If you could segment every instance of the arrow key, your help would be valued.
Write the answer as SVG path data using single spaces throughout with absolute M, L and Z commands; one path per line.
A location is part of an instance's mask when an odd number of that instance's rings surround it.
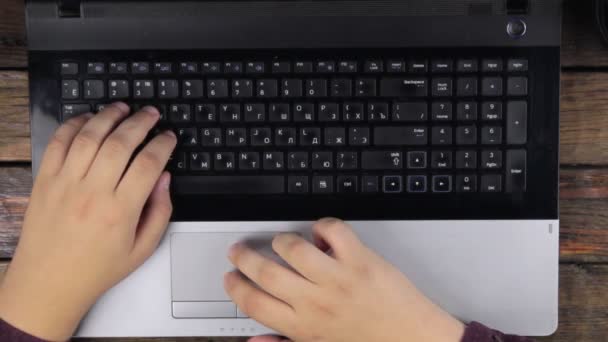
M 452 189 L 451 184 L 452 178 L 451 176 L 443 175 L 436 175 L 438 176 L 433 176 L 433 192 L 440 193 L 444 193 L 451 192 Z

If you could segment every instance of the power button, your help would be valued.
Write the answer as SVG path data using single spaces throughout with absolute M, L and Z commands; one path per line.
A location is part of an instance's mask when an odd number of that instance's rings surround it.
M 507 34 L 511 37 L 516 39 L 521 38 L 526 34 L 527 30 L 527 26 L 526 22 L 522 19 L 513 19 L 508 22 L 507 27 Z

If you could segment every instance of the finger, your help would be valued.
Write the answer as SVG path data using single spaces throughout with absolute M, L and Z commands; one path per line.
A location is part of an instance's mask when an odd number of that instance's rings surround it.
M 139 266 L 152 255 L 156 249 L 166 230 L 172 213 L 172 205 L 169 192 L 169 188 L 171 176 L 168 172 L 164 172 L 158 180 L 142 214 L 140 220 L 135 236 L 134 245 L 131 255 L 134 269 Z
M 259 336 L 253 337 L 248 340 L 248 342 L 291 342 L 291 340 L 283 338 L 283 337 L 267 335 L 265 336 Z
M 139 212 L 150 195 L 153 188 L 164 169 L 176 144 L 177 140 L 175 134 L 170 131 L 166 131 L 153 138 L 137 155 L 129 167 L 116 189 L 116 193 L 117 197 L 122 199 L 135 210 Z
M 87 175 L 89 177 L 99 184 L 108 185 L 114 189 L 120 180 L 135 150 L 143 141 L 160 117 L 158 110 L 153 107 L 144 107 L 143 109 L 125 120 L 109 135 L 102 145 Z
M 299 275 L 292 271 L 265 257 L 249 248 L 243 243 L 237 243 L 231 247 L 229 254 L 229 258 L 233 265 L 251 280 L 268 293 L 292 305 L 296 298 L 309 291 L 311 283 Z
M 226 273 L 224 280 L 224 287 L 227 293 L 242 312 L 264 325 L 282 334 L 289 335 L 296 321 L 295 312 L 289 305 L 277 299 L 255 287 L 251 282 L 247 280 L 241 275 L 237 271 Z
M 64 163 L 70 147 L 75 137 L 86 123 L 93 117 L 92 112 L 69 119 L 57 129 L 47 145 L 45 152 L 43 156 L 38 175 L 43 177 L 56 175 L 61 169 Z
M 313 236 L 317 244 L 325 244 L 329 246 L 334 256 L 338 259 L 348 259 L 356 256 L 362 245 L 360 241 L 350 226 L 341 220 L 333 218 L 326 218 L 318 221 L 313 225 Z
M 120 102 L 111 105 L 93 117 L 86 123 L 75 137 L 67 155 L 66 160 L 61 171 L 80 180 L 87 173 L 93 161 L 105 139 L 119 122 L 129 113 L 129 107 L 125 104 Z
M 274 251 L 284 260 L 300 274 L 309 280 L 315 283 L 322 283 L 327 279 L 332 279 L 339 272 L 340 268 L 337 261 L 323 252 L 300 236 L 292 233 L 284 233 L 278 235 L 273 239 L 272 246 Z

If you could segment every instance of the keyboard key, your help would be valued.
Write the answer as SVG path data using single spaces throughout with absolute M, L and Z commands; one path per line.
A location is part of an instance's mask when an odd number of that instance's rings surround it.
M 272 63 L 272 73 L 277 74 L 286 74 L 291 72 L 291 63 L 287 61 L 278 61 Z
M 239 155 L 239 160 L 238 164 L 239 170 L 246 171 L 252 171 L 260 169 L 260 156 L 258 152 L 240 152 Z
M 467 126 L 460 126 L 456 127 L 456 145 L 473 145 L 477 144 L 477 127 L 472 125 Z
M 413 175 L 407 177 L 407 182 L 408 186 L 407 191 L 410 193 L 423 193 L 427 191 L 427 177 L 422 175 Z
M 526 150 L 508 150 L 506 153 L 506 174 L 505 191 L 511 193 L 518 193 L 526 191 L 527 181 L 527 171 Z
M 346 145 L 346 129 L 343 127 L 327 127 L 324 129 L 325 145 L 328 146 L 342 146 Z
M 180 64 L 180 72 L 183 74 L 193 74 L 198 73 L 199 69 L 198 63 L 194 62 L 183 62 L 181 63 Z
M 337 180 L 338 188 L 338 192 L 343 194 L 352 193 L 357 193 L 358 191 L 358 177 L 356 176 L 338 176 Z
M 407 169 L 423 169 L 427 167 L 427 152 L 423 151 L 411 151 L 407 153 L 408 159 Z
M 309 180 L 307 176 L 289 176 L 288 179 L 288 193 L 293 194 L 306 194 L 310 191 L 308 182 Z
M 269 118 L 270 122 L 291 122 L 291 109 L 289 103 L 280 103 L 278 104 L 270 104 L 269 111 Z
M 299 142 L 300 146 L 317 146 L 321 145 L 321 129 L 317 127 L 305 127 L 300 129 L 300 140 Z
M 451 169 L 452 167 L 452 152 L 450 151 L 433 151 L 431 155 L 431 168 L 436 169 Z
M 427 121 L 428 117 L 428 106 L 426 102 L 395 102 L 393 105 L 392 121 L 409 122 L 420 122 Z
M 448 59 L 440 59 L 438 60 L 433 60 L 431 64 L 431 72 L 434 73 L 451 73 L 453 69 L 453 61 Z
M 223 194 L 227 195 L 232 194 L 280 194 L 285 193 L 285 177 L 281 176 L 267 176 L 258 175 L 254 176 L 178 176 L 174 177 L 173 188 L 176 194 L 189 195 L 216 194 L 220 195 Z
M 196 122 L 217 122 L 217 109 L 216 105 L 212 104 L 196 104 L 195 107 L 195 118 Z
M 336 158 L 336 165 L 337 169 L 344 170 L 353 170 L 358 168 L 358 153 L 350 151 L 343 151 L 337 153 Z
M 407 127 L 377 127 L 374 128 L 374 144 L 378 146 L 415 146 L 426 145 L 428 142 L 428 131 L 426 127 L 413 127 L 415 126 Z
M 431 106 L 431 117 L 433 121 L 451 121 L 453 117 L 452 113 L 453 109 L 451 102 L 441 101 L 443 102 L 433 102 Z
M 502 106 L 502 102 L 491 101 L 487 101 L 482 103 L 481 108 L 481 116 L 482 120 L 489 121 L 497 121 L 502 120 L 503 115 Z
M 366 146 L 370 144 L 370 127 L 349 127 L 349 146 Z
M 500 175 L 482 175 L 481 178 L 481 191 L 484 192 L 489 193 L 493 193 L 502 192 L 502 176 Z
M 437 175 L 432 177 L 433 188 L 433 192 L 438 193 L 444 193 L 451 192 L 452 190 L 452 178 L 451 176 L 443 175 Z
M 377 95 L 377 87 L 375 79 L 365 78 L 367 79 L 357 79 L 355 83 L 355 95 L 359 97 L 373 97 Z
M 217 74 L 221 73 L 221 66 L 219 62 L 203 62 L 202 65 L 202 73 L 205 74 Z
M 190 122 L 192 119 L 191 110 L 191 106 L 187 104 L 172 104 L 169 109 L 169 120 L 173 123 L 181 123 Z
M 295 103 L 293 106 L 294 122 L 315 122 L 315 105 L 312 103 Z
M 249 123 L 262 122 L 266 120 L 266 104 L 256 103 L 252 104 L 250 103 L 244 105 L 245 121 Z
M 366 73 L 380 73 L 384 71 L 384 66 L 382 61 L 380 60 L 369 60 L 364 63 L 364 70 L 362 70 Z
M 477 120 L 478 116 L 478 104 L 475 102 L 459 102 L 457 105 L 457 111 L 456 115 L 458 121 L 473 121 Z
M 127 63 L 123 62 L 113 62 L 109 64 L 109 73 L 112 74 L 125 74 L 128 72 L 128 68 Z
M 428 78 L 382 78 L 380 82 L 380 96 L 385 97 L 394 97 L 398 98 L 405 97 L 424 97 L 428 95 Z
M 184 80 L 182 83 L 182 94 L 185 99 L 193 99 L 202 98 L 204 95 L 204 89 L 203 80 Z
M 311 79 L 306 81 L 306 96 L 309 97 L 327 97 L 327 80 L 323 79 Z
M 336 70 L 334 61 L 319 61 L 317 64 L 316 71 L 319 73 L 334 73 Z
M 331 97 L 352 97 L 352 81 L 349 79 L 332 79 L 331 82 L 330 87 Z
M 296 146 L 296 127 L 280 127 L 275 129 L 275 142 L 276 146 Z
M 361 188 L 363 193 L 376 193 L 380 191 L 379 182 L 379 177 L 377 176 L 363 176 L 362 181 L 362 186 Z
M 281 152 L 263 152 L 263 169 L 269 171 L 279 171 L 283 170 L 285 166 L 284 163 L 284 154 Z
M 110 80 L 109 83 L 109 98 L 112 99 L 124 99 L 129 97 L 130 96 L 129 85 L 128 81 L 124 80 Z
M 507 103 L 506 128 L 506 136 L 507 144 L 512 145 L 522 145 L 527 143 L 527 128 L 528 106 L 526 101 L 511 101 Z
M 482 80 L 482 96 L 503 96 L 503 81 L 502 77 L 484 77 Z
M 389 60 L 387 64 L 387 72 L 392 73 L 402 73 L 406 72 L 406 65 L 404 61 L 402 60 Z
M 472 150 L 464 150 L 456 152 L 456 169 L 477 169 L 477 152 Z
M 294 67 L 295 74 L 296 73 L 312 73 L 313 71 L 313 66 L 312 62 L 308 61 L 296 61 Z
M 312 166 L 313 170 L 330 170 L 334 168 L 334 161 L 333 152 L 326 151 L 322 152 L 312 152 Z
M 226 171 L 234 171 L 236 168 L 236 164 L 235 157 L 234 153 L 230 152 L 216 152 L 213 156 L 213 164 L 214 170 L 221 172 Z
M 465 193 L 476 192 L 477 190 L 477 176 L 475 175 L 460 175 L 456 176 L 456 192 Z
M 257 81 L 256 96 L 262 98 L 272 98 L 277 97 L 278 93 L 278 84 L 277 80 L 269 79 L 262 79 Z
M 156 62 L 158 63 L 154 63 L 154 73 L 157 74 L 171 74 L 172 72 L 172 63 L 164 62 Z
M 218 147 L 223 145 L 223 137 L 221 128 L 201 128 L 201 145 L 204 147 Z
M 433 97 L 448 97 L 452 96 L 452 84 L 453 80 L 450 78 L 432 78 L 431 92 Z
M 259 128 L 250 128 L 250 141 L 252 146 L 257 147 L 263 147 L 272 145 L 272 137 L 271 128 L 265 127 Z
M 384 176 L 383 179 L 383 192 L 386 193 L 400 193 L 403 191 L 402 186 L 402 176 Z
M 131 70 L 133 74 L 146 74 L 150 72 L 150 66 L 148 62 L 133 62 L 131 65 Z
M 303 171 L 308 169 L 309 165 L 308 152 L 289 152 L 287 157 L 288 163 L 288 169 L 294 171 Z
M 478 70 L 478 61 L 473 59 L 461 59 L 457 61 L 457 72 L 462 73 L 470 73 L 477 72 Z
M 360 122 L 364 120 L 364 107 L 363 103 L 357 102 L 348 102 L 343 104 L 343 120 L 347 122 Z
M 334 192 L 333 180 L 333 176 L 314 176 L 313 179 L 312 183 L 313 193 L 318 194 L 329 194 Z
M 437 126 L 432 128 L 432 144 L 435 145 L 451 145 L 453 142 L 452 131 L 452 127 L 442 126 Z
M 361 154 L 361 168 L 364 170 L 399 170 L 403 169 L 403 154 L 399 151 L 363 151 Z
M 100 80 L 86 80 L 83 87 L 84 95 L 84 99 L 100 99 L 105 97 L 105 88 L 104 81 Z
M 159 98 L 164 99 L 176 99 L 179 95 L 179 86 L 177 80 L 158 80 L 158 94 Z
M 62 108 L 62 122 L 64 122 L 73 117 L 90 112 L 91 108 L 89 104 L 64 104 Z
M 60 63 L 60 74 L 65 76 L 66 75 L 77 75 L 79 71 L 79 68 L 77 63 L 67 62 L 62 62 L 64 63 Z
M 298 79 L 285 79 L 281 81 L 282 86 L 281 91 L 281 96 L 289 98 L 303 97 L 303 89 L 302 80 Z
M 62 98 L 66 100 L 71 100 L 78 99 L 80 96 L 79 84 L 78 81 L 74 80 L 63 80 L 62 83 Z
M 509 59 L 507 63 L 507 66 L 508 72 L 523 72 L 528 71 L 528 60 L 526 59 Z
M 484 145 L 494 145 L 501 144 L 502 142 L 502 129 L 501 127 L 491 126 L 484 126 L 481 130 L 481 143 Z
M 198 140 L 197 135 L 196 128 L 192 127 L 190 128 L 180 128 L 176 129 L 176 135 L 181 146 L 193 147 L 198 145 Z
M 497 150 L 485 150 L 481 152 L 481 167 L 484 169 L 502 169 L 502 152 Z
M 207 79 L 207 96 L 212 99 L 217 98 L 225 98 L 229 96 L 228 87 L 228 81 L 225 79 Z
M 462 97 L 472 97 L 477 96 L 478 92 L 478 79 L 474 77 L 461 77 L 457 79 L 457 96 Z
M 101 62 L 91 62 L 87 63 L 87 73 L 93 75 L 104 74 L 105 72 L 105 64 Z
M 322 122 L 330 122 L 339 121 L 340 117 L 340 112 L 339 107 L 337 103 L 320 103 L 319 106 L 319 121 Z
M 368 106 L 368 117 L 369 121 L 375 122 L 382 121 L 388 121 L 389 119 L 389 114 L 388 103 L 369 103 Z
M 210 153 L 202 152 L 189 152 L 190 169 L 194 171 L 210 171 L 212 163 L 211 162 L 211 157 Z
M 355 61 L 343 61 L 339 63 L 338 70 L 341 73 L 356 73 L 358 70 L 358 63 Z
M 503 70 L 503 61 L 500 59 L 484 59 L 482 62 L 482 71 L 485 72 L 502 72 Z
M 169 163 L 170 168 L 175 171 L 185 171 L 187 168 L 187 157 L 185 152 L 177 152 L 170 158 Z
M 411 73 L 426 73 L 428 69 L 428 62 L 425 60 L 420 59 L 418 60 L 412 60 L 408 62 L 408 71 Z
M 152 80 L 135 80 L 133 83 L 133 97 L 136 99 L 150 99 L 154 98 L 154 84 Z
M 243 71 L 243 63 L 241 62 L 225 62 L 224 65 L 224 72 L 228 74 L 241 74 Z
M 528 81 L 527 77 L 509 77 L 507 81 L 507 96 L 528 96 Z
M 252 62 L 248 62 L 246 65 L 246 73 L 251 74 L 263 74 L 265 71 L 265 63 L 260 61 L 254 61 Z
M 241 119 L 241 108 L 240 104 L 221 104 L 219 107 L 219 118 L 220 122 L 228 123 L 231 122 L 239 122 Z
M 226 145 L 230 147 L 247 146 L 247 132 L 246 128 L 227 128 L 225 136 L 226 136 Z

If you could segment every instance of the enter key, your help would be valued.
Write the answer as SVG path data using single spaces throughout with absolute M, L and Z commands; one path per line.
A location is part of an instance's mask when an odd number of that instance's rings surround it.
M 506 192 L 511 193 L 518 193 L 526 191 L 526 174 L 527 170 L 526 157 L 526 150 L 508 150 L 506 156 Z

